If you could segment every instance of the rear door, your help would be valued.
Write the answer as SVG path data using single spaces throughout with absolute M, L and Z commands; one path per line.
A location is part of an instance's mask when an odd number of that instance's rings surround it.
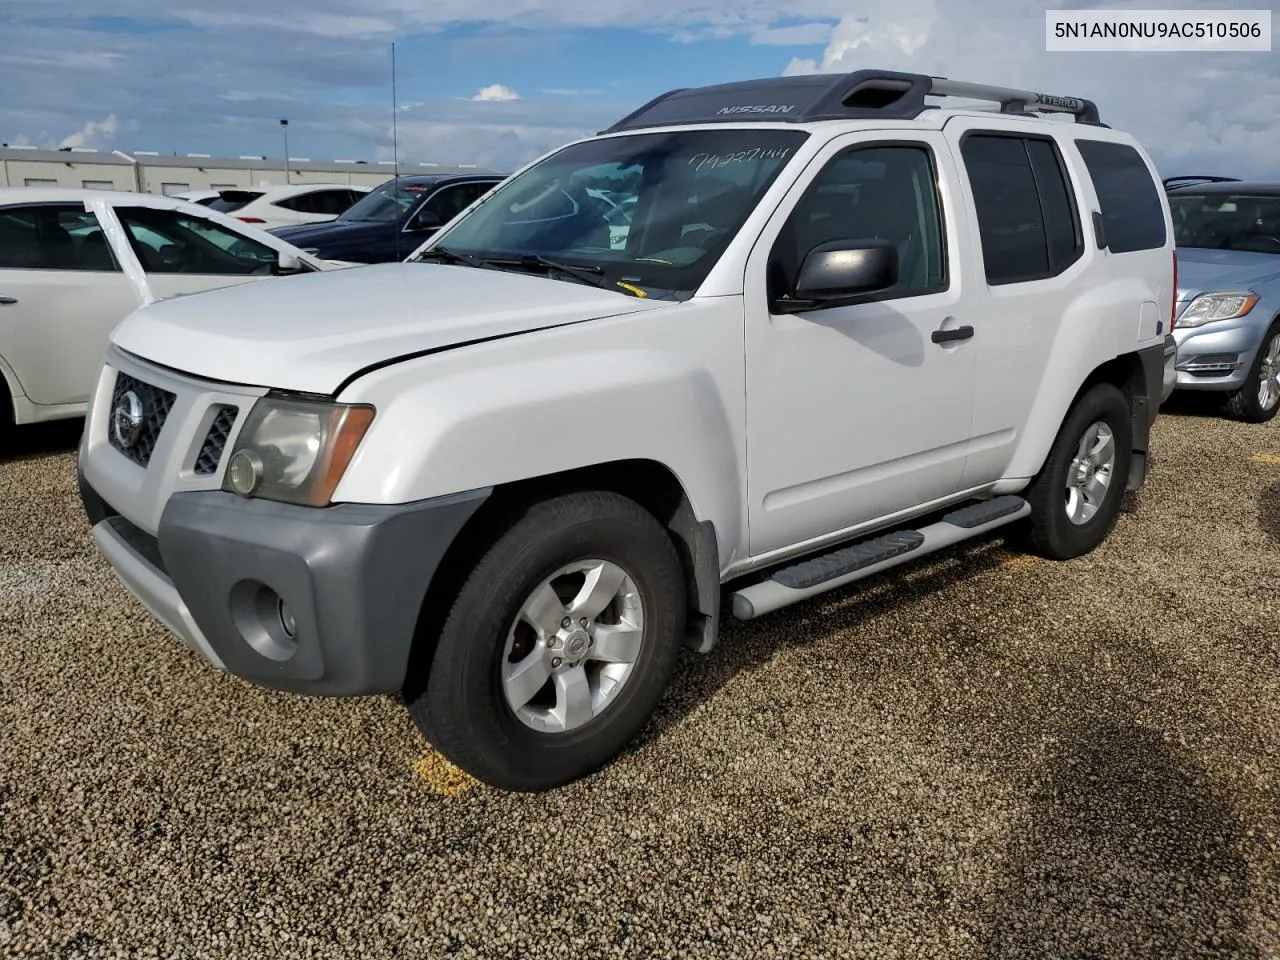
M 138 291 L 114 255 L 101 223 L 81 202 L 10 205 L 0 209 L 0 359 L 31 403 L 53 406 L 85 403 L 95 383 L 110 333 L 122 319 L 142 302 Z
M 1089 199 L 1077 189 L 1079 178 L 1070 175 L 1075 158 L 1049 133 L 1015 120 L 958 117 L 947 124 L 946 135 L 961 169 L 959 198 L 968 220 L 978 224 L 977 266 L 971 293 L 975 307 L 975 340 L 979 342 L 973 426 L 964 484 L 973 487 L 1003 478 L 1025 434 L 1034 403 L 1051 392 L 1041 388 L 1055 377 L 1075 377 L 1083 358 L 1071 354 L 1072 332 L 1062 330 L 1087 276 L 1098 271 L 1095 248 L 1086 241 L 1085 214 Z

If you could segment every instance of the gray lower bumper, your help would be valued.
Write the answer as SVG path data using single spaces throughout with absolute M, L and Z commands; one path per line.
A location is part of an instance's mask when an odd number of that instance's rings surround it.
M 155 539 L 113 512 L 81 478 L 81 492 L 98 547 L 127 588 L 164 624 L 217 667 L 264 686 L 309 695 L 344 696 L 397 692 L 403 686 L 419 614 L 431 579 L 451 542 L 489 494 L 485 491 L 396 506 L 346 504 L 317 509 L 243 498 L 224 492 L 180 493 L 169 499 Z

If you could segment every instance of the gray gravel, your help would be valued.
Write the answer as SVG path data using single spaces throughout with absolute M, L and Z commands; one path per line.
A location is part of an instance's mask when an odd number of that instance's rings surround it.
M 24 435 L 27 452 L 0 461 L 0 861 L 0 955 L 8 957 L 1128 957 L 1280 957 L 1280 440 L 1280 423 L 1257 427 L 1225 423 L 1183 405 L 1157 422 L 1155 474 L 1102 550 L 1075 563 L 1051 564 L 1011 554 L 997 540 L 747 625 L 729 623 L 720 649 L 708 658 L 690 657 L 644 741 L 600 775 L 548 796 L 508 796 L 474 784 L 438 760 L 392 701 L 312 701 L 259 690 L 208 667 L 173 641 L 121 588 L 93 552 L 75 494 L 72 427 Z

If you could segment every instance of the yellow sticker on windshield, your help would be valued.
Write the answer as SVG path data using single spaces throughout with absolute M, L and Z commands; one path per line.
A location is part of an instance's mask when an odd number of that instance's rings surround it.
M 618 281 L 617 285 L 634 293 L 638 297 L 642 298 L 647 297 L 647 292 L 640 288 L 622 281 Z

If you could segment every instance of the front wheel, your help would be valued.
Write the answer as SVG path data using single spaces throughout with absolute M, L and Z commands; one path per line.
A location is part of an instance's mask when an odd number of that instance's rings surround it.
M 1265 334 L 1244 383 L 1226 399 L 1223 409 L 1224 414 L 1231 419 L 1251 423 L 1262 423 L 1270 421 L 1280 410 L 1280 322 L 1273 324 Z
M 530 506 L 482 557 L 460 591 L 441 632 L 424 690 L 406 705 L 419 728 L 438 751 L 472 776 L 499 788 L 516 791 L 543 791 L 578 778 L 609 762 L 634 737 L 658 704 L 674 668 L 685 618 L 686 592 L 681 566 L 670 538 L 660 524 L 635 502 L 610 492 L 569 494 Z
M 1099 383 L 1083 394 L 1068 413 L 1043 467 L 1026 494 L 1032 510 L 1024 535 L 1031 552 L 1053 560 L 1071 559 L 1092 551 L 1106 538 L 1118 516 L 1128 477 L 1132 452 L 1132 427 L 1130 406 L 1122 392 L 1110 383 Z

